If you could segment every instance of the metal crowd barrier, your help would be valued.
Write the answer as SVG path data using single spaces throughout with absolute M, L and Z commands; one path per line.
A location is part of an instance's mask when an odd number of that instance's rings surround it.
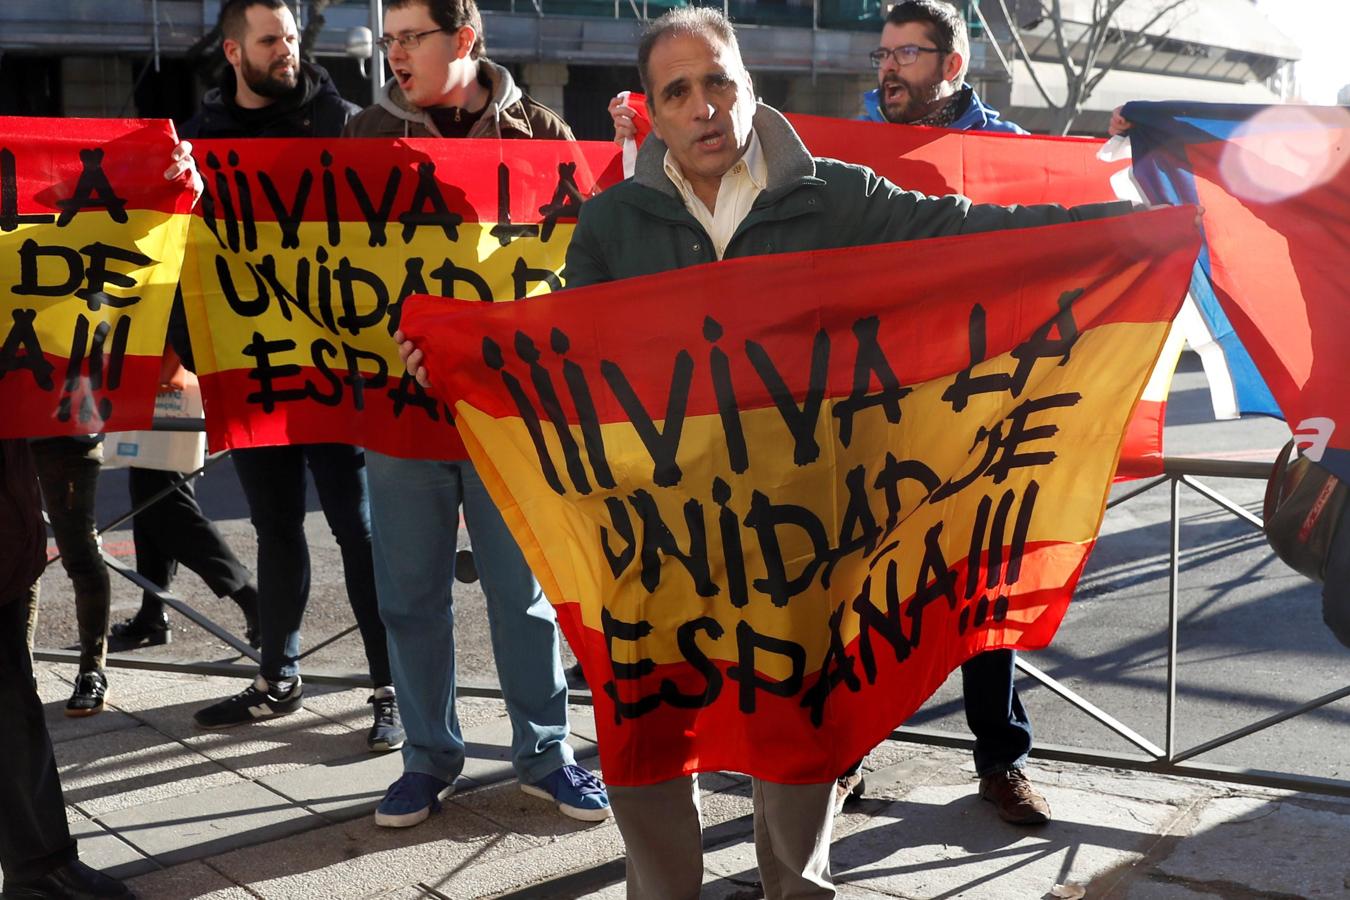
M 1030 753 L 1035 758 L 1350 797 L 1350 780 L 1319 777 L 1197 762 L 1199 756 L 1350 696 L 1349 685 L 1190 747 L 1178 748 L 1176 737 L 1180 600 L 1180 501 L 1182 489 L 1186 487 L 1260 531 L 1261 519 L 1196 478 L 1209 477 L 1267 480 L 1273 462 L 1197 457 L 1165 457 L 1163 474 L 1120 494 L 1106 505 L 1109 510 L 1166 483 L 1170 492 L 1170 522 L 1167 667 L 1165 737 L 1161 747 L 1018 655 L 1017 669 L 1143 752 L 1133 754 L 1055 745 L 1036 745 Z M 107 663 L 111 667 L 252 678 L 260 655 L 247 642 L 146 579 L 105 551 L 102 555 L 110 568 L 249 659 L 252 663 L 196 661 L 145 658 L 123 653 L 109 653 Z M 903 726 L 891 732 L 890 740 L 952 748 L 973 748 L 974 739 L 968 735 L 925 727 Z M 98 530 L 100 534 L 120 525 L 185 482 L 197 477 L 225 456 L 228 452 L 208 458 L 206 464 Z M 345 687 L 369 686 L 368 674 L 306 671 L 306 682 Z M 501 688 L 492 684 L 459 682 L 457 691 L 464 696 L 502 699 Z M 77 663 L 80 655 L 75 650 L 34 650 L 37 660 Z M 154 430 L 200 430 L 201 420 L 155 419 Z M 356 630 L 355 624 L 302 652 L 302 660 Z M 590 705 L 589 690 L 571 691 L 571 702 Z
M 1164 458 L 1164 473 L 1119 495 L 1108 503 L 1108 510 L 1166 483 L 1170 492 L 1170 522 L 1167 667 L 1165 736 L 1162 748 L 1018 655 L 1016 668 L 1142 751 L 1139 755 L 1052 745 L 1036 745 L 1030 755 L 1036 758 L 1262 786 L 1272 788 L 1350 797 L 1350 780 L 1319 777 L 1197 762 L 1195 758 L 1349 696 L 1350 685 L 1187 748 L 1179 748 L 1176 742 L 1178 667 L 1180 523 L 1180 496 L 1185 486 L 1261 532 L 1261 519 L 1196 478 L 1207 477 L 1268 480 L 1274 462 L 1198 457 Z M 891 740 L 955 748 L 973 748 L 973 737 L 934 729 L 904 726 L 892 732 Z

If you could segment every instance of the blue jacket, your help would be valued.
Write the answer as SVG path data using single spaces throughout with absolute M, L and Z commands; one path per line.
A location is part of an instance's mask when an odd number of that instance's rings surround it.
M 963 83 L 961 91 L 953 101 L 964 107 L 949 127 L 953 129 L 1024 134 L 1029 133 L 1011 121 L 1002 120 L 998 111 L 984 104 L 971 86 Z M 874 89 L 864 94 L 864 112 L 858 119 L 877 122 L 887 122 L 880 108 L 880 89 Z

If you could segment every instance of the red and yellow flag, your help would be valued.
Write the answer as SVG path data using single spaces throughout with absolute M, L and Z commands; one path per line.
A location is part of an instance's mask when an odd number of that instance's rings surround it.
M 167 324 L 183 254 L 192 196 L 184 184 L 163 179 L 176 138 L 171 124 L 165 121 L 0 118 L 0 307 L 0 437 L 33 437 L 148 428 L 152 418 Z
M 691 771 L 729 769 L 788 783 L 817 782 L 838 774 L 908 717 L 957 665 L 985 649 L 1044 647 L 1052 639 L 1097 532 L 1126 425 L 1183 296 L 1198 244 L 1191 211 L 1165 210 L 1082 224 L 823 252 L 739 259 L 573 291 L 508 308 L 419 297 L 407 303 L 402 326 L 427 350 L 436 394 L 451 405 L 471 456 L 552 602 L 593 689 L 606 780 L 623 785 L 653 783 Z
M 616 147 L 595 143 L 476 140 L 298 140 L 199 141 L 193 149 L 207 186 L 191 231 L 191 253 L 184 269 L 183 290 L 212 447 L 229 448 L 290 443 L 345 442 L 400 456 L 451 459 L 465 457 L 447 410 L 406 376 L 391 338 L 406 296 L 431 292 L 490 301 L 510 300 L 555 290 L 579 204 L 599 188 L 620 178 Z

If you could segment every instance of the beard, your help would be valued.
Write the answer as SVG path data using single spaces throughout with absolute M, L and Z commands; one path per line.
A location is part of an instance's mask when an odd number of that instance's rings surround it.
M 299 82 L 298 62 L 294 68 L 287 68 L 287 60 L 278 60 L 267 69 L 254 67 L 245 56 L 241 61 L 241 73 L 246 84 L 257 95 L 271 99 L 280 99 L 295 90 Z
M 881 96 L 879 105 L 884 117 L 893 124 L 907 124 L 922 118 L 937 109 L 943 101 L 941 81 L 925 88 L 890 73 L 879 85 Z M 892 100 L 887 100 L 887 88 L 891 85 L 900 85 L 905 89 Z

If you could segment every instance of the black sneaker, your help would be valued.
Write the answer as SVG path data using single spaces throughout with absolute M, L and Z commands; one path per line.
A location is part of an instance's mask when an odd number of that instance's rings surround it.
M 200 710 L 193 715 L 196 726 L 205 729 L 220 729 L 264 719 L 276 718 L 294 713 L 302 709 L 302 685 L 299 676 L 284 693 L 259 674 L 247 689 L 232 697 Z
M 100 670 L 91 670 L 78 673 L 72 695 L 66 706 L 65 713 L 66 717 L 85 717 L 94 715 L 103 711 L 107 688 L 106 675 Z
M 144 615 L 138 613 L 125 621 L 112 625 L 110 630 L 109 649 L 115 651 L 128 650 L 143 646 L 158 646 L 170 644 L 172 637 L 172 631 L 166 614 Z
M 368 701 L 373 707 L 374 722 L 367 735 L 367 742 L 370 749 L 375 752 L 385 752 L 401 748 L 405 741 L 406 735 L 402 726 L 395 695 L 392 688 L 378 688 Z

